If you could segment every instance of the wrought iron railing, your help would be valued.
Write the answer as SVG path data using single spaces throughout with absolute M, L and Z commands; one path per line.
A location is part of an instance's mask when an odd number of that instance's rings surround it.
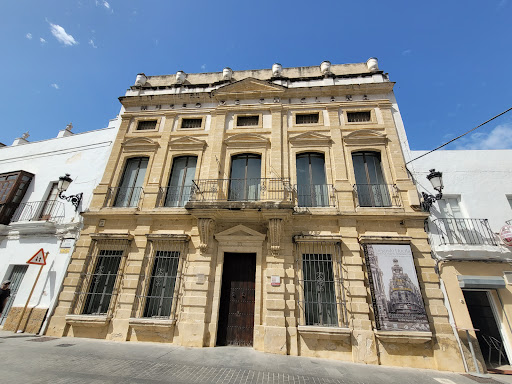
M 59 223 L 64 219 L 65 211 L 63 202 L 57 201 L 37 201 L 35 202 L 20 203 L 10 220 L 11 222 L 34 221 L 45 221 Z
M 246 179 L 204 179 L 194 180 L 194 187 L 191 196 L 191 201 L 203 201 L 207 202 L 222 201 L 291 201 L 292 197 L 292 189 L 288 178 L 248 178 Z
M 498 242 L 495 235 L 491 229 L 487 219 L 444 218 L 438 218 L 429 223 L 429 230 L 431 237 L 435 237 L 438 239 L 438 243 L 445 245 L 486 245 L 497 246 Z
M 129 208 L 138 207 L 141 199 L 143 195 L 143 191 L 142 187 L 110 187 L 107 192 L 105 203 L 105 207 L 122 207 Z
M 334 207 L 336 204 L 335 188 L 330 184 L 319 184 L 301 185 L 299 184 L 294 186 L 297 202 L 298 207 Z
M 160 187 L 157 199 L 156 207 L 184 207 L 185 205 L 190 199 L 195 187 L 193 186 L 178 186 Z
M 400 196 L 397 188 L 395 184 L 358 184 L 360 183 L 354 185 L 354 190 L 356 197 L 358 207 L 402 207 Z

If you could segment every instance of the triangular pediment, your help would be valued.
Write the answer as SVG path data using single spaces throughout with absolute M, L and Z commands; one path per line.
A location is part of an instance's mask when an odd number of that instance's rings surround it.
M 388 140 L 386 135 L 376 131 L 372 130 L 360 130 L 352 132 L 345 135 L 343 139 L 347 145 L 362 145 L 360 144 L 369 145 L 378 145 L 385 144 Z
M 314 132 L 307 132 L 305 133 L 299 134 L 290 138 L 289 140 L 292 144 L 296 146 L 301 145 L 329 145 L 332 141 L 330 137 L 326 135 L 320 133 Z
M 213 94 L 217 96 L 234 94 L 232 95 L 249 94 L 278 94 L 283 93 L 287 88 L 285 87 L 254 78 L 247 78 L 237 82 L 226 85 L 214 91 Z
M 270 145 L 270 140 L 261 135 L 255 134 L 240 133 L 235 135 L 231 136 L 224 141 L 227 146 L 236 147 L 250 147 L 257 146 L 261 147 Z
M 215 238 L 219 241 L 262 241 L 265 239 L 266 235 L 259 232 L 243 225 L 240 224 L 233 227 L 223 231 L 215 234 Z
M 125 151 L 155 150 L 160 146 L 157 142 L 149 138 L 143 137 L 138 137 L 134 138 L 130 138 L 121 144 Z
M 197 148 L 202 149 L 206 147 L 207 145 L 206 141 L 192 137 L 186 136 L 184 136 L 170 141 L 170 145 L 172 149 L 185 147 L 188 148 Z

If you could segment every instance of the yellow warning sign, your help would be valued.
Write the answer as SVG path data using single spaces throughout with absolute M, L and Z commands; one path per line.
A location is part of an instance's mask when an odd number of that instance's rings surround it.
M 42 247 L 38 252 L 27 261 L 28 264 L 45 265 L 46 265 L 46 256 Z

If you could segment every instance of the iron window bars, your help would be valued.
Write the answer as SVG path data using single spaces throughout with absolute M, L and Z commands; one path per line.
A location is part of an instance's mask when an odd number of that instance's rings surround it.
M 74 300 L 70 310 L 70 314 L 77 315 L 105 315 L 111 318 L 115 301 L 119 291 L 125 263 L 131 240 L 128 238 L 106 238 L 104 239 L 93 239 L 89 248 L 75 293 Z
M 138 318 L 173 319 L 176 312 L 177 301 L 181 282 L 181 272 L 183 265 L 183 261 L 187 253 L 189 235 L 148 235 L 148 242 L 145 256 L 143 262 L 136 295 L 133 317 Z
M 299 318 L 299 325 L 334 327 L 348 327 L 348 316 L 347 312 L 341 260 L 341 253 L 340 240 L 334 238 L 323 240 L 317 237 L 301 236 L 295 236 L 295 244 L 296 266 L 299 291 L 298 307 L 300 311 Z

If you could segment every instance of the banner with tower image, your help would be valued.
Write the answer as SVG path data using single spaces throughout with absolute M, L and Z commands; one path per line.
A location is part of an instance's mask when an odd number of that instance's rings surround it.
M 430 331 L 425 309 L 417 277 L 410 245 L 402 244 L 366 244 L 364 248 L 375 315 L 377 329 L 392 331 Z

